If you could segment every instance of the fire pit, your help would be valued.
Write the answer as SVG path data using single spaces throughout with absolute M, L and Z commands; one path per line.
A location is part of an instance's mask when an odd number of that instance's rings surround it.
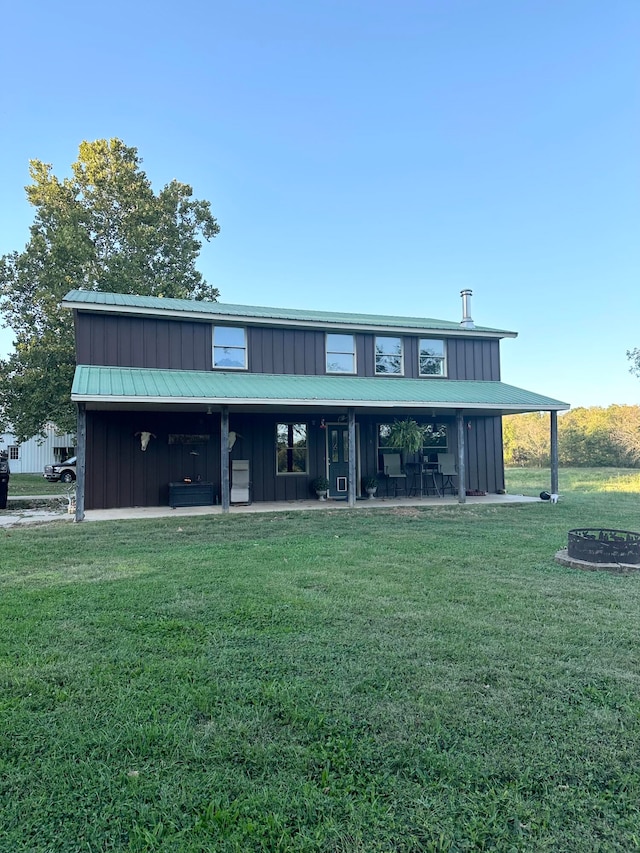
M 640 570 L 640 533 L 606 528 L 581 528 L 568 531 L 568 548 L 556 553 L 556 560 L 564 565 L 585 569 L 603 569 L 623 572 L 635 570 Z

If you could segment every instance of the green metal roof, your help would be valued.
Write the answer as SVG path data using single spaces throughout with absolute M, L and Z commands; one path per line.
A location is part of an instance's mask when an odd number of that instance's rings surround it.
M 367 328 L 371 327 L 411 329 L 417 331 L 444 331 L 473 336 L 484 333 L 499 337 L 516 337 L 515 332 L 480 326 L 470 329 L 462 328 L 460 323 L 429 318 L 390 315 L 356 314 L 349 313 L 239 305 L 214 302 L 143 296 L 95 291 L 72 290 L 64 298 L 62 305 L 67 308 L 100 310 L 129 313 L 163 313 L 173 316 L 196 317 L 213 321 L 222 318 L 241 321 L 251 320 L 264 322 L 314 324 L 329 327 Z
M 483 381 L 376 377 L 283 375 L 236 372 L 168 370 L 78 365 L 72 388 L 72 399 L 77 402 L 114 403 L 200 404 L 272 406 L 277 405 L 375 407 L 487 409 L 492 411 L 517 412 L 569 409 L 569 404 L 497 381 Z

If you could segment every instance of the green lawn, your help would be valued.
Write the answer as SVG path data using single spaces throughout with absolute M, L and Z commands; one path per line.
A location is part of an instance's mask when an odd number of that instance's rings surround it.
M 64 495 L 69 486 L 68 484 L 52 483 L 48 481 L 40 474 L 15 474 L 11 473 L 9 481 L 9 496 L 36 495 Z
M 604 468 L 559 468 L 559 493 L 627 492 L 640 493 L 640 469 L 635 469 Z M 538 495 L 543 490 L 550 490 L 550 469 L 528 468 L 510 468 L 506 470 L 507 491 L 512 494 Z
M 577 572 L 553 562 L 571 527 L 597 525 L 638 530 L 639 492 L 605 490 L 615 478 L 575 489 L 561 471 L 560 504 L 363 509 L 92 523 L 0 530 L 0 852 L 70 851 L 363 851 L 628 851 L 640 848 L 640 577 Z M 547 487 L 548 471 L 531 473 L 532 493 Z M 521 491 L 526 472 L 509 473 L 509 492 Z

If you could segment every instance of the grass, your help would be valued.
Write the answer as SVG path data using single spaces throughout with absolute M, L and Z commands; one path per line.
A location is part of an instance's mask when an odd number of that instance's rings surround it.
M 553 562 L 569 528 L 593 524 L 637 530 L 637 492 L 602 492 L 601 486 L 572 491 L 561 471 L 561 503 L 285 513 L 94 523 L 0 530 L 0 851 L 26 851 L 198 851 L 627 851 L 640 848 L 640 577 L 576 572 Z
M 559 473 L 559 492 L 591 493 L 596 492 L 617 492 L 640 493 L 640 469 L 599 468 L 560 468 Z M 522 468 L 511 468 L 506 470 L 507 489 L 513 494 L 538 495 L 543 489 L 548 490 L 550 486 L 550 469 Z
M 9 495 L 14 496 L 37 495 L 37 496 L 48 495 L 59 495 L 63 496 L 70 485 L 57 482 L 48 482 L 42 475 L 36 474 L 15 474 L 11 473 L 9 483 Z

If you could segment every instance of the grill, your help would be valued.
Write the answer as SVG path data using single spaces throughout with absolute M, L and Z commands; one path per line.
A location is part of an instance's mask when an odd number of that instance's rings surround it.
M 640 564 L 640 533 L 621 530 L 600 528 L 571 529 L 568 534 L 568 556 L 574 559 L 595 563 L 613 563 Z

